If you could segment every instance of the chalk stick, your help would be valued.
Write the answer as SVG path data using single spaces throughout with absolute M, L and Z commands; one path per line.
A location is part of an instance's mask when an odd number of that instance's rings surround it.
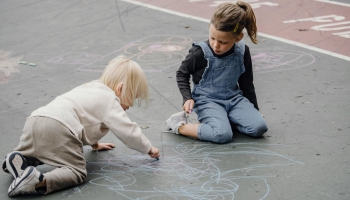
M 26 65 L 28 63 L 25 61 L 18 61 L 19 64 L 22 64 Z
M 30 66 L 35 66 L 37 65 L 33 63 L 29 63 Z

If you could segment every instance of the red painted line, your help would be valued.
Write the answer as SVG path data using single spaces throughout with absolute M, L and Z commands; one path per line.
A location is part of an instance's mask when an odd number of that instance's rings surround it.
M 322 1 L 308 0 L 246 0 L 254 9 L 257 20 L 258 32 L 274 37 L 285 39 L 289 43 L 295 42 L 304 47 L 309 47 L 320 50 L 323 53 L 334 54 L 338 57 L 343 57 L 343 59 L 350 60 L 350 5 L 344 4 L 333 4 Z M 138 2 L 144 5 L 150 5 L 168 11 L 172 11 L 190 16 L 196 17 L 209 20 L 216 5 L 224 1 L 201 0 L 179 0 L 175 1 L 171 0 L 123 0 L 127 2 Z

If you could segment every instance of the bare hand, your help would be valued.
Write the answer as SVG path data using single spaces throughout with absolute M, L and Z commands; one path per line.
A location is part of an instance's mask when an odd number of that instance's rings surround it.
M 116 147 L 115 146 L 115 145 L 111 143 L 98 143 L 96 144 L 91 146 L 93 150 L 99 151 L 104 150 L 111 150 Z
M 189 114 L 192 113 L 193 108 L 194 104 L 194 100 L 192 99 L 190 99 L 186 101 L 183 106 L 183 110 L 187 113 Z
M 148 154 L 151 156 L 149 157 L 155 158 L 159 158 L 160 157 L 158 148 L 152 146 L 151 149 Z

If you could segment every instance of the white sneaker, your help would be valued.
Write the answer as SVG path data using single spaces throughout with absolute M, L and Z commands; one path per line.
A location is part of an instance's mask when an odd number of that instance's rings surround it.
M 18 152 L 12 152 L 8 154 L 7 154 L 5 158 L 5 164 L 6 162 L 5 169 L 3 166 L 4 171 L 6 172 L 6 171 L 12 174 L 15 179 L 21 176 L 24 171 L 27 167 L 27 162 L 23 156 Z
M 26 194 L 36 194 L 37 192 L 35 188 L 36 184 L 43 181 L 44 176 L 34 167 L 32 166 L 28 166 L 24 171 L 21 176 L 15 179 L 10 186 L 8 190 L 8 196 L 14 196 Z
M 166 124 L 169 129 L 171 129 L 171 132 L 179 135 L 178 128 L 185 124 L 187 124 L 187 121 L 186 112 L 182 111 L 177 113 L 176 113 L 170 116 L 170 118 L 165 121 Z

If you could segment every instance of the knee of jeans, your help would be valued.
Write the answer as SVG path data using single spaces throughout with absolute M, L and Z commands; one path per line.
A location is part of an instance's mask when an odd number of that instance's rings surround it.
M 220 131 L 216 131 L 216 133 L 213 133 L 214 137 L 213 138 L 213 142 L 221 144 L 228 143 L 232 141 L 232 137 L 233 135 L 232 130 L 222 130 Z
M 256 126 L 245 129 L 247 130 L 247 134 L 254 137 L 260 137 L 265 133 L 267 132 L 268 128 L 266 123 L 259 123 L 261 124 L 257 124 Z

